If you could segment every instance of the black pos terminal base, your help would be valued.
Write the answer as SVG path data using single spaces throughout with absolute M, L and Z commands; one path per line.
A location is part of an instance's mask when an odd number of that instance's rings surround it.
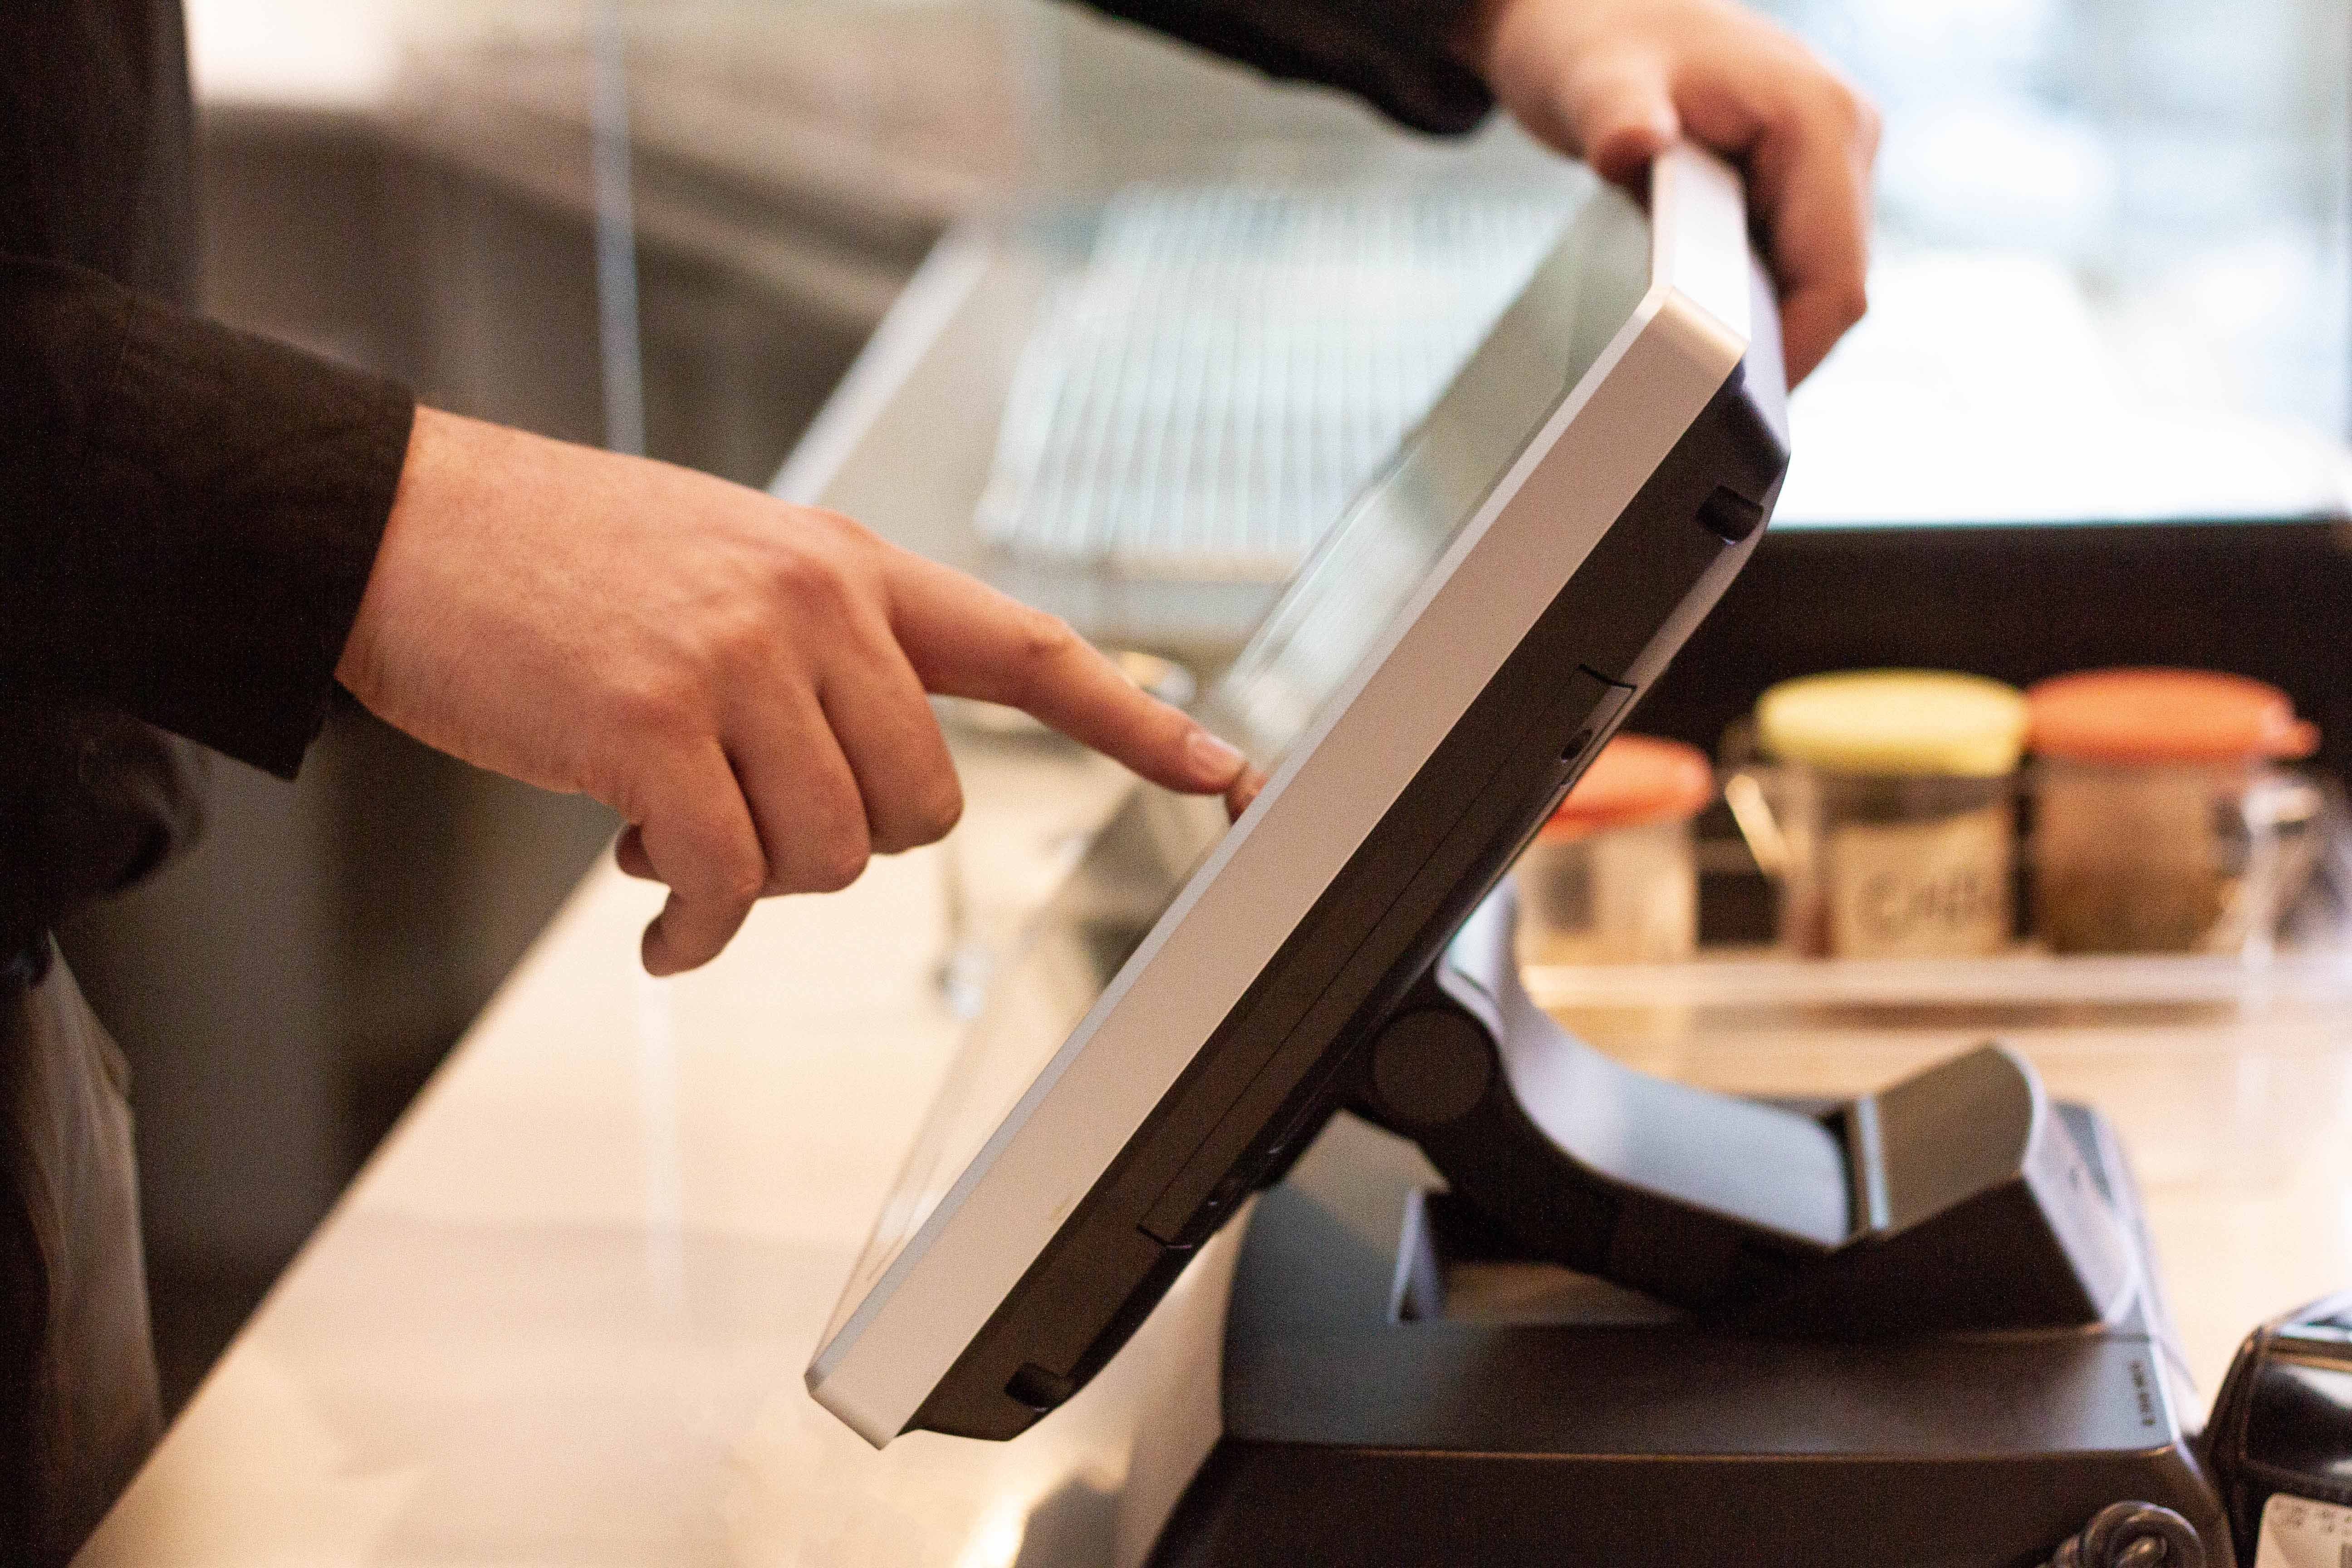
M 2167 1333 L 2120 1151 L 2095 1112 L 2050 1103 L 2027 1064 L 1992 1045 L 1853 1102 L 1768 1105 L 1709 1095 L 1629 1071 L 1560 1031 L 1520 990 L 1510 955 L 1508 904 L 1500 896 L 1486 904 L 1364 1056 L 1351 1104 L 1419 1143 L 1445 1185 L 1425 1188 L 1362 1127 L 1335 1126 L 1295 1176 L 1260 1199 L 1244 1238 L 1226 1320 L 1220 1437 L 1163 1533 L 1153 1564 L 1321 1563 L 1812 1564 L 1817 1568 L 2027 1568 L 2119 1500 L 2141 1504 L 2092 1563 L 2228 1563 L 2224 1521 L 2181 1426 Z M 2142 1539 L 2168 1543 L 2169 1555 L 2119 1556 Z M 1384 1247 L 1364 1235 L 1366 1217 L 1385 1215 Z
M 814 1396 L 877 1446 L 909 1429 L 1009 1440 L 1073 1396 L 1118 1352 L 1211 1236 L 1250 1207 L 1225 1321 L 1218 1436 L 1158 1533 L 1156 1564 L 1803 1564 L 1810 1568 L 2032 1568 L 2041 1563 L 2231 1567 L 2232 1544 L 2179 1417 L 2177 1366 L 2121 1154 L 2094 1113 L 2051 1104 L 2025 1062 L 1993 1046 L 1850 1103 L 1761 1103 L 1710 1095 L 1628 1071 L 1564 1034 L 1519 990 L 1498 883 L 1512 859 L 1738 573 L 1768 520 L 1788 457 L 1777 327 L 1734 174 L 1705 153 L 1679 148 L 1658 160 L 1647 208 L 1593 185 L 1517 298 L 1393 461 L 1334 528 L 1213 695 L 1213 721 L 1269 768 L 1265 789 L 1230 828 L 1216 808 L 1140 789 L 1102 832 L 1001 977 L 951 1069 L 807 1375 Z

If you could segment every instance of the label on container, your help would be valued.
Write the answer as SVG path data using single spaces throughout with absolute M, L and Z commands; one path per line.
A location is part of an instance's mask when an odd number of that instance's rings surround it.
M 2274 1492 L 2264 1506 L 2253 1568 L 2352 1568 L 2352 1509 Z
M 2006 803 L 1923 822 L 1843 824 L 1828 833 L 1826 861 L 1830 952 L 1836 956 L 1870 957 L 1979 956 L 1997 952 L 2008 946 L 2011 932 L 2011 818 Z

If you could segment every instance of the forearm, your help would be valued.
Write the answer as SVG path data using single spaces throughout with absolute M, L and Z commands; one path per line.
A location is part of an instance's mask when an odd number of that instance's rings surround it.
M 1480 77 L 1464 63 L 1471 20 L 1472 0 L 1087 0 L 1097 8 L 1251 65 L 1278 79 L 1313 81 L 1356 93 L 1403 125 L 1433 133 L 1455 134 L 1473 129 L 1486 115 L 1494 102 Z
M 1622 184 L 1638 187 L 1654 153 L 1685 136 L 1741 163 L 1780 292 L 1785 359 L 1791 384 L 1803 378 L 1864 311 L 1875 114 L 1852 86 L 1796 38 L 1731 0 L 1089 0 L 1097 7 L 1255 65 L 1275 77 L 1318 81 L 1356 92 L 1402 123 L 1433 132 L 1466 132 L 1498 100 L 1531 134 Z

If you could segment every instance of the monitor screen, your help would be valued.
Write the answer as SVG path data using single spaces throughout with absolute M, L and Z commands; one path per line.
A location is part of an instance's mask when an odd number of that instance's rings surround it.
M 1631 318 L 1647 286 L 1647 226 L 1634 204 L 1612 188 L 1588 186 L 1561 238 L 1430 415 L 1322 541 L 1204 704 L 1205 719 L 1271 773 L 1335 696 L 1541 422 Z M 1002 973 L 951 1064 L 827 1333 L 839 1327 L 861 1290 L 882 1274 L 1091 1008 L 1227 828 L 1218 802 L 1180 799 L 1143 786 L 1102 833 L 1069 881 L 1034 923 L 1020 956 Z

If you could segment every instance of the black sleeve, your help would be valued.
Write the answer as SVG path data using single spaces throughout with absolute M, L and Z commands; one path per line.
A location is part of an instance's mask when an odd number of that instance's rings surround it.
M 1434 133 L 1457 134 L 1474 128 L 1492 107 L 1492 97 L 1479 77 L 1455 58 L 1453 46 L 1471 10 L 1471 0 L 1088 0 L 1099 10 L 1141 24 L 1251 65 L 1278 79 L 1315 81 L 1354 92 L 1403 125 Z
M 397 485 L 414 416 L 413 397 L 394 384 L 174 311 L 79 268 L 0 256 L 0 690 L 122 710 L 288 777 L 323 721 L 334 675 Z

